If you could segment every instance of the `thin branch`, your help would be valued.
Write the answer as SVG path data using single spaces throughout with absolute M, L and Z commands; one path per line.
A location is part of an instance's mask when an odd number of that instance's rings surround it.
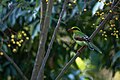
M 31 80 L 36 80 L 37 78 L 38 73 L 40 69 L 40 67 L 42 63 L 44 56 L 45 49 L 45 45 L 47 38 L 48 31 L 50 22 L 50 17 L 52 12 L 53 0 L 49 0 L 47 6 L 45 17 L 44 24 L 42 28 L 42 30 L 40 36 L 41 34 L 40 39 L 38 50 L 36 57 L 36 60 L 35 61 L 33 70 Z M 43 78 L 39 79 L 42 80 L 43 80 Z M 45 0 L 41 0 L 43 1 Z M 42 72 L 43 72 L 43 71 L 42 70 Z
M 57 33 L 59 26 L 60 28 L 60 24 L 63 14 L 64 16 L 64 12 L 65 10 L 66 4 L 68 0 L 65 0 L 63 6 L 62 10 L 60 14 L 60 16 L 55 29 L 50 43 L 45 56 L 43 60 L 42 65 L 38 74 L 38 76 L 37 80 L 40 80 L 40 78 L 43 68 L 44 70 L 45 65 L 50 53 L 50 51 L 52 47 L 53 43 L 55 39 L 55 37 Z
M 41 3 L 41 13 L 40 17 L 41 15 L 40 24 L 40 32 L 42 31 L 44 24 L 45 17 L 46 9 L 47 5 L 46 0 L 42 0 Z M 41 79 L 44 79 L 44 68 L 41 74 Z M 39 40 L 41 38 L 41 33 L 38 33 L 40 34 L 39 36 Z M 43 55 L 44 58 L 45 48 L 44 51 L 42 55 Z M 42 65 L 42 62 L 41 63 Z
M 15 9 L 13 8 L 2 18 L 1 22 L 4 22 L 9 16 L 13 11 Z
M 64 67 L 57 77 L 56 78 L 55 80 L 59 80 L 62 76 L 64 73 L 70 66 L 75 60 L 79 55 L 80 57 L 80 53 L 88 46 L 82 46 L 77 52 L 75 56 L 73 57 L 72 58 Z
M 55 80 L 59 80 L 62 76 L 64 73 L 70 66 L 80 54 L 86 47 L 84 46 L 82 47 L 81 47 L 74 57 L 67 63 L 59 74 L 56 78 Z M 102 30 L 102 28 L 105 24 L 110 18 L 111 17 L 111 13 L 108 13 L 107 18 L 106 16 L 105 20 L 103 20 L 99 26 L 92 34 L 89 39 L 92 40 L 100 30 L 101 28 Z M 120 2 L 120 0 L 115 4 L 116 5 L 112 7 L 111 10 L 113 11 L 115 8 Z
M 17 4 L 12 4 L 12 6 L 9 12 L 1 19 L 0 23 L 2 23 L 10 16 L 8 15 L 12 15 L 11 14 L 15 8 L 16 8 Z
M 46 4 L 47 6 L 46 0 L 42 0 L 41 3 L 41 12 L 40 17 L 41 15 L 40 24 L 40 31 L 42 31 L 44 23 L 45 16 L 46 10 Z M 41 34 L 41 33 L 40 32 L 40 34 Z
M 10 63 L 14 66 L 17 71 L 21 76 L 23 79 L 24 80 L 28 80 L 26 76 L 25 76 L 21 70 L 17 65 L 6 53 L 6 52 L 1 49 L 0 49 L 3 53 L 4 57 L 9 61 L 10 61 Z

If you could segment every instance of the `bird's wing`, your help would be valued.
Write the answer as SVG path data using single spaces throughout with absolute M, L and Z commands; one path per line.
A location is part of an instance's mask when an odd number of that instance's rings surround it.
M 83 37 L 87 36 L 87 35 L 80 31 L 76 34 L 79 35 L 81 37 Z
M 74 36 L 73 38 L 76 42 L 78 44 L 82 46 L 87 45 L 87 43 L 84 38 L 82 38 L 79 36 Z
M 74 39 L 80 41 L 86 41 L 86 39 L 82 38 L 79 36 L 75 36 Z

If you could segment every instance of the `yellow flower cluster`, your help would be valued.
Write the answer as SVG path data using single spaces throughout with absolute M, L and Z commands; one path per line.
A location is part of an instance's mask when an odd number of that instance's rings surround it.
M 110 20 L 109 24 L 110 24 L 109 30 L 111 31 L 111 35 L 116 37 L 117 38 L 118 38 L 119 32 L 116 28 L 115 25 L 116 27 L 115 23 L 115 20 Z
M 97 11 L 95 15 L 101 18 L 101 20 L 104 20 L 105 19 L 104 14 L 106 14 L 102 11 Z
M 110 20 L 109 23 L 110 26 L 107 28 L 110 33 L 110 35 L 116 37 L 114 38 L 119 38 L 119 31 L 116 27 L 115 22 L 115 20 Z M 104 30 L 100 30 L 100 33 L 103 33 L 101 35 L 103 36 L 105 40 L 107 40 L 107 36 L 106 31 L 108 30 L 104 31 L 106 30 L 102 31 Z
M 13 34 L 11 34 L 10 39 L 10 41 L 8 43 L 8 47 L 12 48 L 12 50 L 14 53 L 17 52 L 17 48 L 22 46 L 22 44 L 25 40 L 29 40 L 29 38 L 26 32 L 24 31 L 20 31 L 20 33 L 19 31 L 17 35 Z
M 106 31 L 100 30 L 100 33 L 101 31 L 103 38 L 104 36 L 104 40 L 107 40 L 107 35 Z
M 104 20 L 106 15 L 105 16 L 105 12 L 112 13 L 113 15 L 112 19 L 108 22 L 110 23 L 106 23 L 108 24 L 104 26 L 107 26 L 103 29 L 105 30 L 100 30 L 101 35 L 104 37 L 104 40 L 107 40 L 108 34 L 114 36 L 115 38 L 119 38 L 119 34 L 120 36 L 119 31 L 117 28 L 117 24 L 119 20 L 119 16 L 115 14 L 114 15 L 115 11 L 112 11 L 110 8 L 110 7 L 112 3 L 113 2 L 104 2 L 105 6 L 105 7 L 104 11 L 101 10 L 97 11 L 95 15 L 99 17 L 100 17 L 101 20 Z M 103 0 L 98 0 L 100 2 Z
M 107 3 L 105 2 L 104 1 L 105 6 L 109 6 L 113 3 L 111 1 Z

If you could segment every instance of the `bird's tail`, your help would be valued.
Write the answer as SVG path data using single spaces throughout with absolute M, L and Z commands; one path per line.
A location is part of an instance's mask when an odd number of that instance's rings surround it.
M 96 46 L 91 42 L 88 42 L 88 48 L 91 50 L 96 50 L 98 52 L 102 54 L 102 51 Z

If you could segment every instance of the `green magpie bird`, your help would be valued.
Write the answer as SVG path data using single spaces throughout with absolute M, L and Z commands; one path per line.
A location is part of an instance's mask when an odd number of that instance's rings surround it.
M 84 45 L 89 46 L 87 47 L 91 50 L 95 50 L 99 52 L 100 53 L 102 53 L 99 48 L 97 48 L 91 41 L 90 43 L 89 37 L 85 34 L 77 27 L 73 27 L 67 30 L 70 32 L 73 32 L 73 38 L 75 42 L 81 46 L 86 46 Z

